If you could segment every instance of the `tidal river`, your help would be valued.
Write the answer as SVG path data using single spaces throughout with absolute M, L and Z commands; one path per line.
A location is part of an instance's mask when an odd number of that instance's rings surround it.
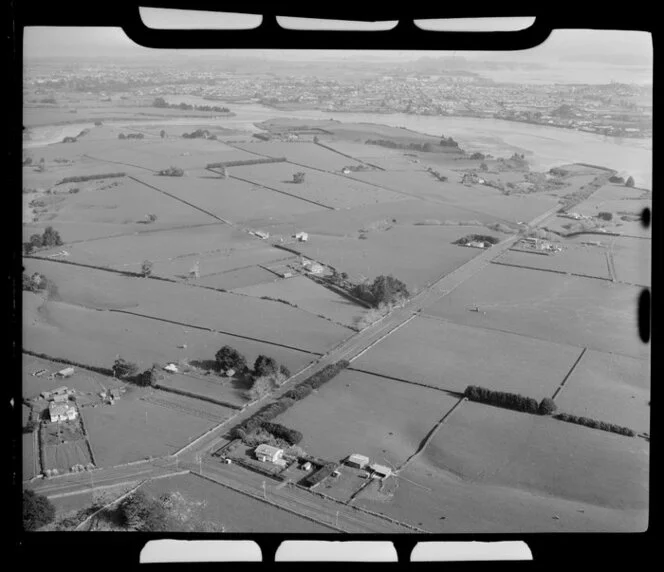
M 336 120 L 343 122 L 359 122 L 380 124 L 404 128 L 429 135 L 452 137 L 466 150 L 490 153 L 495 156 L 506 156 L 516 152 L 525 154 L 534 170 L 543 170 L 566 163 L 581 162 L 613 168 L 621 174 L 633 176 L 637 187 L 651 189 L 652 157 L 652 139 L 634 139 L 611 137 L 559 128 L 493 119 L 427 116 L 399 114 L 344 113 L 315 110 L 283 111 L 256 104 L 243 104 L 206 101 L 200 98 L 171 96 L 173 102 L 185 100 L 190 103 L 213 105 L 227 105 L 235 113 L 235 117 L 223 117 L 206 119 L 192 118 L 105 122 L 120 125 L 138 125 L 142 124 L 161 125 L 200 125 L 204 123 L 255 132 L 259 130 L 252 124 L 273 118 L 284 118 Z M 91 124 L 36 127 L 31 130 L 31 140 L 25 144 L 26 149 L 59 142 L 65 135 L 74 134 Z

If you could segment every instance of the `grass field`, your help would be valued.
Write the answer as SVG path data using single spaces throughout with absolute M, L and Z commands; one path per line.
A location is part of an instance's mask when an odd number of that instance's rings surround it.
M 234 291 L 256 297 L 268 296 L 273 298 L 284 299 L 302 309 L 317 315 L 321 314 L 334 321 L 352 327 L 366 312 L 365 308 L 346 299 L 304 276 L 299 276 L 237 289 Z
M 333 236 L 315 235 L 309 237 L 309 242 L 295 245 L 294 248 L 306 256 L 333 266 L 340 272 L 347 272 L 352 280 L 370 279 L 383 274 L 391 274 L 404 282 L 412 292 L 422 288 L 427 284 L 452 271 L 476 256 L 481 251 L 471 248 L 465 248 L 451 243 L 467 234 L 479 231 L 478 227 L 446 226 L 425 226 L 397 225 L 383 232 L 369 232 L 366 239 L 359 239 L 359 234 L 354 237 L 342 238 Z
M 193 374 L 170 374 L 166 373 L 163 378 L 158 382 L 160 388 L 171 388 L 177 390 L 185 391 L 189 394 L 200 396 L 202 400 L 209 398 L 221 402 L 243 406 L 248 400 L 244 398 L 242 391 L 248 388 L 246 384 L 242 383 L 238 380 L 225 378 L 212 374 L 208 376 Z M 210 415 L 204 415 L 203 418 L 210 418 Z M 206 405 L 206 401 L 202 401 L 203 405 Z M 180 397 L 175 394 L 174 397 Z
M 38 454 L 39 453 L 35 450 L 33 433 L 31 433 L 22 435 L 22 479 L 25 480 L 35 477 L 35 459 Z
M 164 177 L 156 178 L 140 177 L 140 179 L 222 218 L 236 223 L 265 222 L 287 219 L 295 216 L 327 210 L 314 204 L 235 179 L 221 179 L 208 170 L 206 178 L 182 178 Z M 235 168 L 228 168 L 228 172 L 233 175 Z
M 193 503 L 200 503 L 199 518 L 223 526 L 224 532 L 235 533 L 260 532 L 291 533 L 330 532 L 330 530 L 315 523 L 248 496 L 192 475 L 182 475 L 150 482 L 141 489 L 155 497 L 166 493 L 178 492 Z
M 45 457 L 43 460 L 43 469 L 57 469 L 59 473 L 69 472 L 72 466 L 79 464 L 85 466 L 91 462 L 87 442 L 83 439 L 71 441 L 55 445 L 46 446 L 44 449 Z
M 637 302 L 640 291 L 638 287 L 604 281 L 492 264 L 478 273 L 452 292 L 422 311 L 461 324 L 502 330 L 555 342 L 587 347 L 595 350 L 615 352 L 642 358 L 649 356 L 649 347 L 639 340 L 637 328 Z M 485 313 L 470 312 L 466 309 L 477 304 Z
M 126 394 L 112 406 L 82 409 L 82 414 L 88 434 L 93 446 L 98 466 L 105 467 L 153 457 L 171 454 L 213 426 L 213 422 L 190 415 L 176 413 L 171 409 L 139 399 L 139 397 L 149 391 L 137 388 Z
M 612 253 L 617 280 L 643 286 L 651 286 L 652 282 L 652 245 L 651 240 L 623 237 L 616 237 L 612 236 L 606 238 L 610 252 Z
M 195 398 L 160 390 L 155 390 L 141 398 L 142 400 L 170 409 L 177 413 L 183 413 L 204 419 L 216 423 L 220 423 L 231 416 L 233 412 L 230 408 L 224 407 L 210 402 Z M 171 375 L 167 379 L 185 376 Z
M 594 246 L 565 242 L 563 251 L 546 256 L 527 252 L 507 251 L 495 260 L 495 262 L 537 269 L 548 270 L 577 274 L 599 278 L 610 279 L 605 249 Z
M 649 446 L 644 440 L 626 437 L 555 420 L 551 418 L 530 415 L 470 402 L 466 402 L 446 421 L 422 454 L 423 459 L 435 470 L 447 472 L 469 482 L 523 489 L 534 493 L 618 509 L 645 509 L 648 505 L 648 490 Z
M 542 495 L 519 489 L 466 481 L 442 471 L 435 470 L 428 464 L 417 458 L 400 475 L 399 480 L 391 479 L 383 494 L 377 493 L 374 486 L 362 492 L 353 503 L 358 506 L 418 525 L 428 531 L 439 533 L 492 533 L 497 534 L 551 532 L 565 533 L 574 532 L 637 532 L 646 530 L 648 522 L 648 511 L 611 509 L 590 504 Z
M 372 462 L 395 465 L 402 462 L 415 451 L 422 440 L 432 428 L 457 402 L 458 398 L 439 391 L 415 386 L 358 372 L 346 370 L 276 418 L 277 422 L 302 432 L 305 437 L 299 445 L 310 454 L 330 460 L 340 460 L 353 453 L 367 455 Z
M 580 354 L 580 349 L 508 333 L 464 326 L 432 318 L 416 317 L 394 333 L 388 336 L 352 363 L 352 367 L 448 390 L 462 392 L 470 385 L 477 385 L 500 391 L 519 393 L 538 399 L 549 396 L 554 392 Z
M 638 432 L 650 432 L 650 363 L 646 360 L 640 360 L 629 357 L 592 351 L 587 351 L 572 373 L 561 392 L 555 399 L 560 410 L 566 412 L 628 427 Z
M 227 271 L 215 274 L 210 274 L 203 276 L 195 281 L 196 284 L 228 290 L 250 286 L 268 284 L 279 280 L 279 277 L 273 273 L 259 266 L 252 266 L 250 267 Z
M 369 204 L 402 200 L 401 196 L 390 191 L 381 189 L 350 178 L 321 172 L 305 167 L 284 163 L 231 167 L 231 175 L 253 183 L 267 186 L 329 207 L 344 209 Z M 292 182 L 293 176 L 297 172 L 305 172 L 305 182 L 297 184 Z
M 107 389 L 124 387 L 124 383 L 116 379 L 76 367 L 73 375 L 65 379 L 60 378 L 48 379 L 49 374 L 64 369 L 68 365 L 22 354 L 22 395 L 26 398 L 31 398 L 37 396 L 42 392 L 55 389 L 64 385 L 81 393 L 98 393 Z M 39 377 L 33 376 L 32 373 L 45 368 L 48 372 Z
M 272 157 L 285 157 L 291 162 L 326 171 L 339 172 L 344 166 L 357 166 L 362 163 L 345 157 L 337 153 L 328 150 L 312 142 L 256 142 L 235 145 L 249 152 Z
M 251 364 L 259 354 L 270 355 L 295 373 L 314 358 L 311 354 L 250 340 L 204 331 L 134 315 L 96 311 L 58 302 L 50 302 L 33 316 L 26 316 L 24 327 L 24 347 L 28 350 L 99 367 L 110 368 L 117 354 L 128 360 L 135 362 L 144 369 L 156 362 L 162 364 L 187 359 L 194 361 L 213 360 L 216 352 L 224 345 L 230 345 L 242 353 Z M 46 387 L 58 387 L 63 384 L 56 381 L 47 382 L 30 376 L 27 387 L 32 391 Z M 313 335 L 300 319 L 299 324 L 303 329 L 299 335 Z M 343 329 L 325 320 L 315 319 L 336 329 Z M 227 388 L 229 399 L 237 394 L 233 388 Z M 86 391 L 90 391 L 86 383 L 83 379 L 80 386 Z M 283 343 L 286 336 L 273 335 Z M 247 303 L 259 303 L 247 298 Z M 72 388 L 77 381 L 72 377 Z M 297 335 L 298 329 L 292 332 Z M 283 305 L 272 303 L 278 307 Z

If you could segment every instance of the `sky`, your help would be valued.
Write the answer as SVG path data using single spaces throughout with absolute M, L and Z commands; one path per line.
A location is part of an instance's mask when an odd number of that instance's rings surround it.
M 607 81 L 615 78 L 617 66 L 638 68 L 642 74 L 646 70 L 646 81 L 651 81 L 652 51 L 652 39 L 650 33 L 636 31 L 588 30 L 555 30 L 544 43 L 529 50 L 514 52 L 458 52 L 315 50 L 221 50 L 226 55 L 248 55 L 269 60 L 273 59 L 297 61 L 324 60 L 384 61 L 405 62 L 425 56 L 453 55 L 473 60 L 507 60 L 543 63 L 549 66 L 577 67 L 581 78 L 585 70 L 592 71 L 594 76 L 601 77 L 598 68 L 607 68 Z M 159 51 L 141 47 L 129 39 L 120 28 L 31 27 L 24 30 L 24 54 L 27 60 L 46 57 L 80 57 L 82 53 L 89 57 L 125 57 L 158 56 Z M 140 9 L 144 24 L 152 28 L 209 28 L 254 27 L 259 24 L 259 16 L 209 13 L 197 14 L 184 11 Z M 532 22 L 531 18 L 472 19 L 471 25 L 468 19 L 450 20 L 446 22 L 446 29 L 522 29 Z M 304 23 L 315 30 L 331 25 L 291 18 L 280 23 L 298 27 Z M 426 27 L 435 27 L 440 21 L 431 20 Z M 380 28 L 389 29 L 393 24 L 378 23 Z M 198 53 L 194 51 L 178 50 L 181 54 Z M 358 23 L 345 27 L 357 29 Z M 371 32 L 367 33 L 369 46 Z

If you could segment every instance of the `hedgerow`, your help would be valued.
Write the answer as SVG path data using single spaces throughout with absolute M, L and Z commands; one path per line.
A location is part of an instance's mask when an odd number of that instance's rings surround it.
M 591 418 L 564 413 L 561 413 L 554 416 L 555 419 L 581 425 L 588 427 L 633 437 L 637 434 L 635 431 L 629 428 L 615 424 L 601 421 Z
M 535 399 L 512 393 L 496 391 L 477 386 L 468 386 L 464 394 L 469 400 L 479 402 L 485 403 L 509 409 L 535 414 L 539 413 L 539 404 Z
M 123 171 L 118 173 L 109 173 L 96 175 L 78 176 L 66 177 L 59 181 L 57 185 L 74 182 L 82 182 L 92 180 L 104 179 L 108 178 L 123 177 L 127 175 Z

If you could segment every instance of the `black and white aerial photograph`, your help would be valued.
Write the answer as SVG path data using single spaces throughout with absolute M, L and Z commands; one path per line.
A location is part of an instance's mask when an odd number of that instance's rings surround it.
M 242 534 L 419 534 L 642 533 L 649 529 L 651 346 L 640 337 L 637 310 L 641 293 L 651 289 L 653 70 L 653 35 L 639 30 L 555 29 L 541 45 L 517 51 L 416 50 L 328 49 L 158 49 L 138 45 L 119 27 L 26 26 L 22 34 L 22 177 L 20 340 L 21 391 L 16 404 L 22 413 L 18 466 L 24 530 Z M 144 25 L 164 30 L 187 23 L 187 12 L 142 7 Z

